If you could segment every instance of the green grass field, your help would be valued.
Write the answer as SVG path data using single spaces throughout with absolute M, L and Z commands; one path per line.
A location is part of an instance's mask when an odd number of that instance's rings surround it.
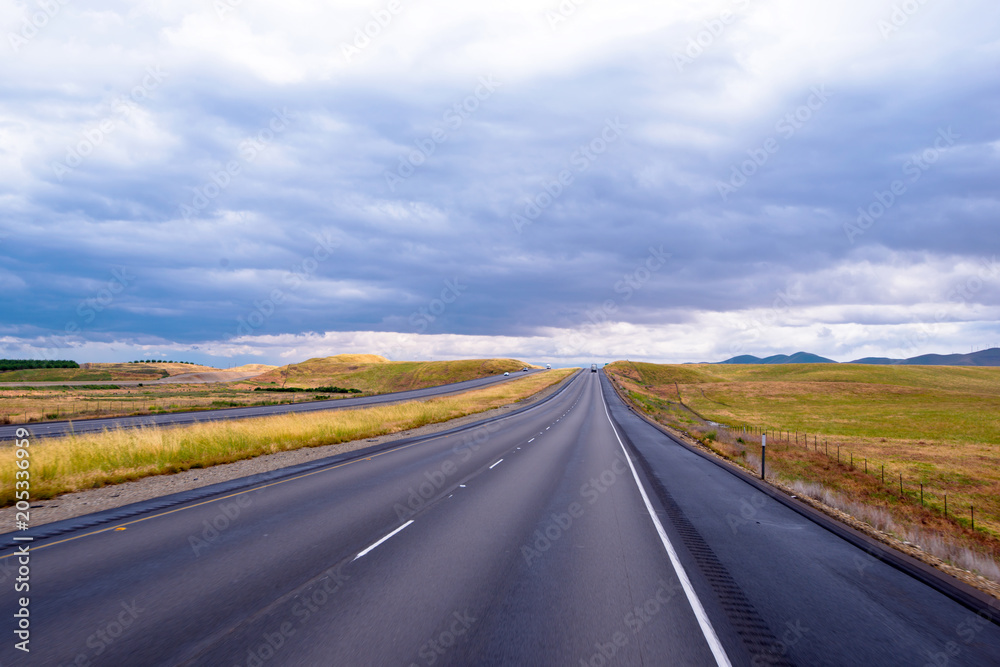
M 71 381 L 112 381 L 112 373 L 102 370 L 80 369 L 29 369 L 0 373 L 0 382 L 48 382 Z M 158 374 L 148 376 L 152 379 L 157 379 L 163 375 Z
M 1000 368 L 982 367 L 875 366 L 843 364 L 763 365 L 662 365 L 616 361 L 610 369 L 656 396 L 677 401 L 679 389 L 682 402 L 706 418 L 723 423 L 848 437 L 909 439 L 955 443 L 1000 444 Z
M 96 381 L 155 380 L 169 376 L 172 372 L 158 364 L 96 363 L 75 369 L 66 368 L 21 370 L 0 373 L 0 382 L 65 382 Z

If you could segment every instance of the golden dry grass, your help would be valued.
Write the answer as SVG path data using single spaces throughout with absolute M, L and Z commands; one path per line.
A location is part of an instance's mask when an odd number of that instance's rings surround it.
M 139 364 L 119 363 L 89 363 L 81 365 L 86 368 L 97 369 L 105 369 L 115 372 L 121 370 L 127 370 L 132 368 L 150 367 L 165 370 L 170 376 L 181 374 L 199 372 L 209 372 L 222 370 L 214 367 L 197 364 L 190 364 L 167 362 L 152 362 Z
M 182 374 L 201 372 L 215 372 L 223 369 L 194 364 L 158 362 L 144 363 L 94 363 L 82 363 L 80 368 L 40 369 L 32 369 L 0 373 L 0 386 L 5 382 L 104 382 L 127 381 L 151 381 L 165 377 Z M 267 365 L 262 371 L 275 367 Z
M 13 423 L 17 424 L 43 421 L 122 416 L 295 402 L 314 400 L 318 397 L 339 398 L 345 395 L 317 392 L 298 394 L 276 394 L 265 392 L 254 392 L 249 386 L 227 383 L 183 384 L 164 384 L 146 383 L 143 387 L 119 386 L 112 382 L 97 382 L 86 387 L 11 387 L 0 384 L 0 423 Z
M 154 475 L 230 462 L 281 451 L 332 444 L 392 433 L 484 411 L 521 400 L 552 385 L 573 373 L 571 368 L 532 375 L 497 385 L 456 395 L 384 406 L 321 413 L 293 414 L 225 422 L 211 422 L 182 427 L 149 427 L 34 441 L 31 445 L 31 498 L 49 498 L 62 493 L 107 485 Z M 13 448 L 0 452 L 0 506 L 13 503 L 16 469 Z
M 233 372 L 258 372 L 263 373 L 277 368 L 277 366 L 266 364 L 245 364 L 240 366 L 224 369 Z

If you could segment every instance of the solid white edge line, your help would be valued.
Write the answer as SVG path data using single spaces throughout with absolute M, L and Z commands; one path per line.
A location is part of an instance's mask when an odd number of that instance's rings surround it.
M 489 467 L 489 469 L 492 469 L 497 465 L 505 459 L 501 458 Z
M 606 415 L 625 456 L 641 495 L 663 545 L 677 574 L 688 600 L 716 662 L 721 667 L 731 667 L 731 663 L 686 573 L 677 555 L 675 550 L 658 518 L 628 453 L 611 419 L 606 402 L 601 391 L 601 396 Z
M 356 557 L 351 561 L 355 561 L 364 556 L 414 522 L 412 519 L 388 534 L 362 551 L 358 553 Z

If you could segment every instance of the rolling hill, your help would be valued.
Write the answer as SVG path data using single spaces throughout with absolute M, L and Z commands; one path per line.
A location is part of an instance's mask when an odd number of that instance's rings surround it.
M 382 393 L 422 388 L 473 379 L 520 370 L 531 365 L 512 359 L 479 359 L 448 361 L 390 361 L 378 355 L 339 355 L 330 357 L 310 359 L 306 361 L 277 368 L 249 380 L 248 384 L 259 386 L 300 387 L 305 388 L 330 385 L 357 389 L 365 393 Z

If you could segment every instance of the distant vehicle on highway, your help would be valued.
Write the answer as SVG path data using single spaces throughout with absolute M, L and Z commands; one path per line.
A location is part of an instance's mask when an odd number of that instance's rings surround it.
M 551 369 L 551 364 L 546 364 L 546 369 Z
M 504 372 L 504 376 L 508 376 L 511 374 L 508 372 Z
M 529 370 L 527 369 L 529 368 L 525 367 L 523 369 L 522 367 L 522 372 L 525 372 Z
M 591 372 L 597 372 L 597 366 L 596 364 L 592 364 L 591 367 Z

